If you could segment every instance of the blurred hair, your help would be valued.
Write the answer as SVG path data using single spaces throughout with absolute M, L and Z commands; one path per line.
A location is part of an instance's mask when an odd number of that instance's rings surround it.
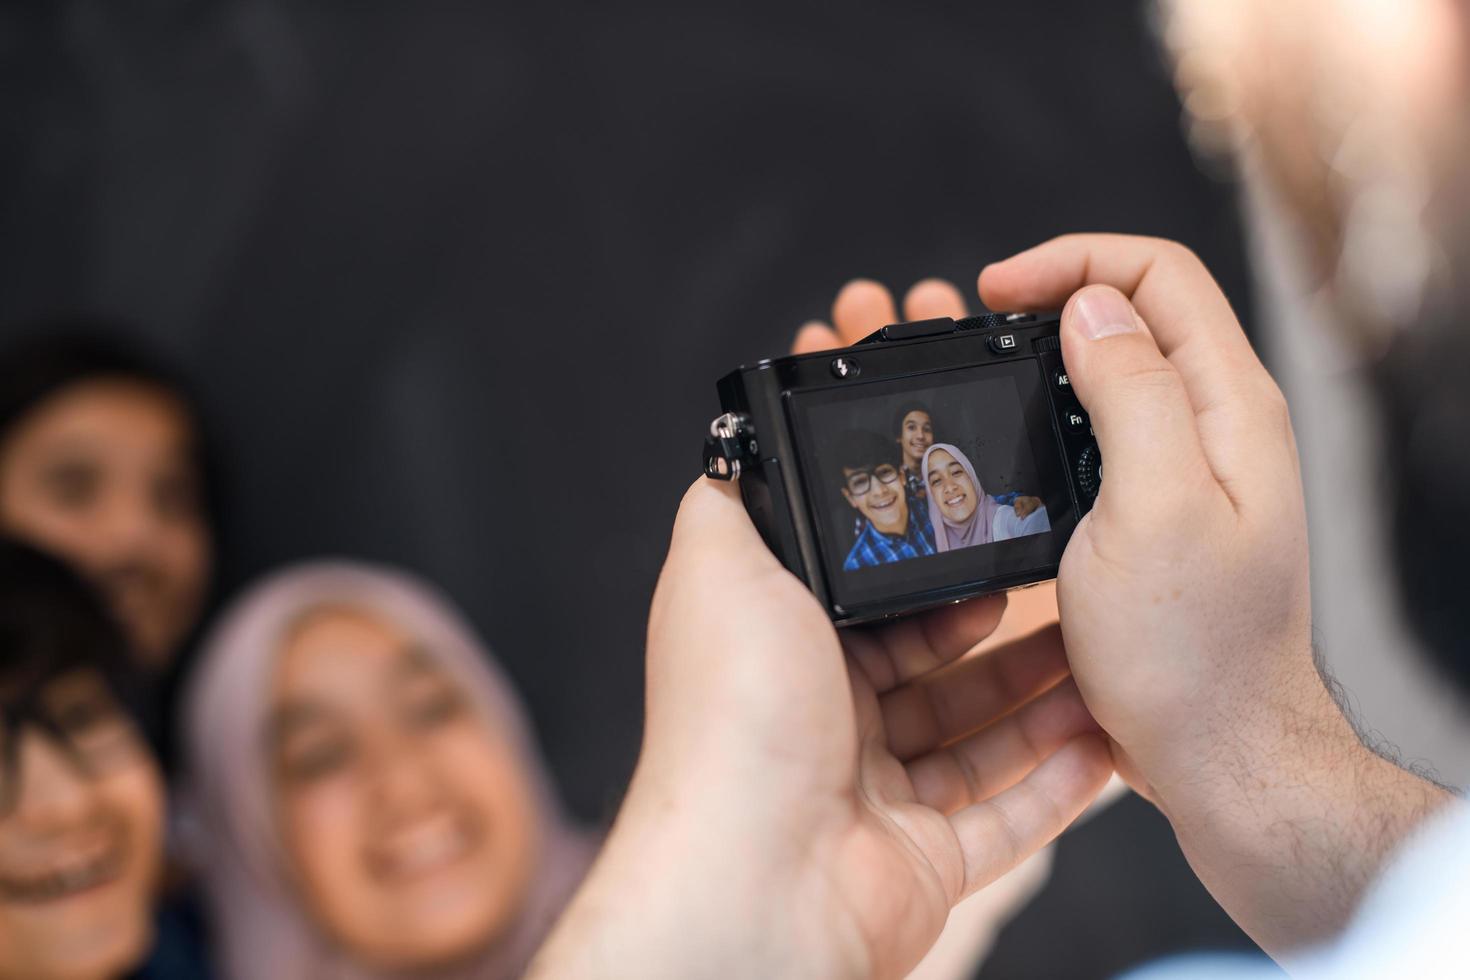
M 125 635 L 96 592 L 65 564 L 27 545 L 0 537 L 0 715 L 7 730 L 13 732 L 24 724 L 37 724 L 53 734 L 58 734 L 41 706 L 43 691 L 54 681 L 77 670 L 90 669 L 98 671 L 121 703 L 133 709 L 137 706 Z M 14 746 L 15 739 L 5 739 L 7 746 Z
M 173 369 L 134 342 L 120 339 L 120 335 L 130 331 L 126 323 L 81 317 L 44 320 L 25 325 L 15 331 L 23 338 L 0 349 L 0 443 L 28 413 L 70 386 L 90 381 L 121 380 L 149 387 L 177 400 L 193 434 L 192 455 L 199 475 L 205 514 L 218 538 L 217 520 L 220 513 L 218 461 L 214 457 L 199 404 L 191 389 Z
M 907 415 L 912 412 L 919 411 L 927 415 L 935 429 L 938 427 L 932 412 L 925 403 L 917 400 L 907 400 L 900 405 L 893 415 L 893 421 L 890 430 L 896 438 L 902 438 L 903 423 Z
M 199 413 L 181 380 L 135 346 L 115 339 L 124 325 L 107 321 L 76 318 L 41 321 L 21 328 L 23 339 L 0 350 L 0 439 L 29 411 L 59 392 L 79 382 L 109 379 L 127 380 L 151 387 L 173 396 L 183 404 L 192 425 L 198 430 Z
M 847 471 L 871 471 L 884 464 L 897 466 L 899 461 L 899 451 L 894 441 L 867 430 L 850 430 L 839 436 L 835 458 L 837 479 L 845 483 Z

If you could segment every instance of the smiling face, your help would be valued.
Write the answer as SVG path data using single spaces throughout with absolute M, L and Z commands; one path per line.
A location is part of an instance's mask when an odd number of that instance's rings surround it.
M 99 379 L 78 382 L 54 394 L 21 418 L 0 446 L 0 527 L 60 556 L 88 575 L 101 589 L 130 636 L 139 657 L 150 666 L 164 667 L 198 617 L 212 561 L 210 537 L 200 498 L 202 482 L 193 453 L 194 430 L 183 403 L 165 391 L 136 381 Z
M 938 506 L 941 512 L 952 524 L 963 524 L 973 515 L 979 502 L 978 491 L 963 465 L 948 451 L 939 448 L 930 455 L 926 477 L 926 483 L 931 504 Z
M 287 640 L 276 678 L 270 734 L 273 787 L 282 834 L 307 906 L 324 929 L 353 957 L 374 968 L 410 970 L 455 963 L 491 944 L 514 919 L 526 895 L 540 852 L 531 785 L 518 755 L 460 687 L 423 649 L 389 623 L 356 610 L 329 608 L 306 617 Z
M 904 456 L 904 465 L 907 470 L 915 471 L 919 468 L 924 454 L 934 442 L 934 435 L 932 421 L 929 413 L 923 410 L 914 410 L 907 413 L 902 420 L 898 439 Z
M 908 519 L 907 499 L 903 482 L 897 468 L 885 462 L 872 469 L 856 469 L 844 468 L 843 473 L 848 485 L 841 491 L 848 503 L 872 523 L 877 530 L 885 534 L 898 535 L 906 531 Z
M 0 977 L 101 979 L 124 974 L 144 956 L 152 937 L 152 893 L 161 862 L 164 802 L 162 780 L 138 733 L 122 713 L 95 671 L 78 671 L 54 681 L 43 690 L 44 708 L 70 742 L 68 750 L 30 725 L 19 730 L 18 744 L 1 746 L 17 763 L 5 771 L 4 808 L 0 813 Z

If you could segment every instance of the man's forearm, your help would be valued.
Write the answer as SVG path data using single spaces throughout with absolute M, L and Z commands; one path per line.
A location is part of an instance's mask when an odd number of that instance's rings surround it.
M 1268 952 L 1277 957 L 1329 937 L 1344 927 L 1363 895 L 1399 845 L 1432 813 L 1452 798 L 1445 789 L 1369 751 L 1326 690 L 1319 684 L 1274 727 L 1237 732 L 1193 778 L 1182 778 L 1170 787 L 1155 787 L 1190 864 L 1211 893 L 1239 925 Z

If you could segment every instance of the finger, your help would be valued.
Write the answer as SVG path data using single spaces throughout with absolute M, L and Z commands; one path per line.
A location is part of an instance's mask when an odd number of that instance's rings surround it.
M 983 270 L 979 279 L 980 295 L 992 309 L 1056 309 L 1087 284 L 1112 285 L 1131 299 L 1163 353 L 1180 374 L 1200 423 L 1207 455 L 1222 483 L 1275 487 L 1281 464 L 1295 468 L 1285 401 L 1249 343 L 1226 297 L 1201 261 L 1184 246 L 1164 240 L 1118 235 L 1076 235 L 1057 238 Z M 1274 465 L 1263 472 L 1263 452 Z
M 669 608 L 677 604 L 678 599 L 695 593 L 702 581 L 723 581 L 728 575 L 747 576 L 771 571 L 771 564 L 780 565 L 764 545 L 745 511 L 735 484 L 699 477 L 686 491 L 676 515 L 667 556 L 656 587 L 650 612 L 650 633 Z M 728 564 L 720 557 L 724 552 L 731 556 Z
M 803 354 L 814 353 L 843 346 L 840 338 L 832 328 L 819 321 L 809 321 L 798 330 L 792 345 L 792 354 Z
M 904 317 L 908 320 L 919 320 L 943 317 L 958 318 L 965 316 L 967 311 L 964 298 L 959 289 L 945 279 L 929 278 L 914 285 L 907 294 L 903 302 Z
M 1069 673 L 1060 627 L 1056 623 L 988 653 L 962 659 L 948 667 L 889 691 L 879 699 L 890 751 L 901 760 L 911 760 L 989 724 L 1052 687 Z
M 952 813 L 1009 789 L 1061 747 L 1080 735 L 1101 731 L 1087 709 L 1073 680 L 1068 679 L 1010 714 L 959 741 L 907 763 L 907 768 L 918 801 L 943 813 Z
M 858 279 L 850 282 L 842 288 L 835 300 L 832 313 L 834 326 L 844 346 L 856 343 L 884 326 L 897 322 L 898 318 L 893 299 L 887 288 L 872 280 Z
M 1120 508 L 1135 507 L 1140 500 L 1161 500 L 1160 486 L 1171 490 L 1157 506 L 1173 501 L 1191 504 L 1222 493 L 1203 453 L 1194 410 L 1179 372 L 1164 358 L 1150 333 L 1122 292 L 1110 286 L 1089 286 L 1074 295 L 1063 311 L 1061 330 L 1063 355 L 1076 394 L 1088 411 L 1107 471 L 1096 507 L 1122 515 Z M 1160 518 L 1167 525 L 1168 513 Z
M 1059 613 L 1056 596 L 1056 584 L 1054 580 L 1028 588 L 1008 592 L 1006 612 L 1000 626 L 976 648 L 975 654 L 989 653 L 1059 621 Z
M 1004 593 L 946 606 L 880 626 L 844 631 L 843 642 L 849 655 L 877 693 L 881 694 L 957 659 L 994 631 L 1001 620 L 1007 601 Z
M 1208 387 L 1222 376 L 1222 366 L 1265 375 L 1225 296 L 1202 262 L 1184 246 L 1167 240 L 1121 235 L 1073 235 L 1057 238 L 982 270 L 979 282 L 981 298 L 992 308 L 1028 310 L 1057 309 L 1085 285 L 1111 285 L 1129 297 L 1154 332 L 1162 351 L 1176 362 L 1182 374 Z
M 1111 773 L 1111 762 L 1105 742 L 1100 736 L 1089 735 L 1074 739 L 1042 763 L 1017 784 L 993 798 L 957 812 L 949 819 L 964 854 L 965 874 L 963 897 L 995 880 L 1055 838 L 1075 820 L 1104 787 Z
M 1051 874 L 1054 861 L 1054 849 L 1044 848 L 995 881 L 960 903 L 951 910 L 940 939 L 915 971 L 909 974 L 910 978 L 978 975 L 972 965 L 962 974 L 946 963 L 977 964 L 988 950 L 995 935 L 1019 914 L 1046 884 Z M 960 950 L 975 950 L 967 955 Z
M 792 738 L 810 730 L 834 732 L 839 747 L 854 727 L 854 702 L 845 692 L 851 673 L 831 621 L 812 593 L 777 561 L 754 529 L 735 486 L 702 478 L 687 491 L 676 518 L 669 553 L 651 604 L 646 651 L 645 752 L 654 768 L 672 772 L 711 758 L 760 764 L 769 775 L 771 752 L 789 750 Z M 833 792 L 842 780 L 839 765 L 822 765 L 823 774 L 803 773 L 805 785 L 828 784 Z M 762 613 L 732 623 L 729 610 L 754 608 Z

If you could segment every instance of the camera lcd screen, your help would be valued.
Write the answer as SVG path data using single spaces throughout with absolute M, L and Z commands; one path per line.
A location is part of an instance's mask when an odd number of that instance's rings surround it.
M 792 394 L 791 408 L 830 589 L 836 602 L 846 607 L 894 599 L 907 594 L 1016 576 L 1057 563 L 1075 519 L 1068 486 L 1058 467 L 1059 455 L 1037 361 L 1025 360 Z

